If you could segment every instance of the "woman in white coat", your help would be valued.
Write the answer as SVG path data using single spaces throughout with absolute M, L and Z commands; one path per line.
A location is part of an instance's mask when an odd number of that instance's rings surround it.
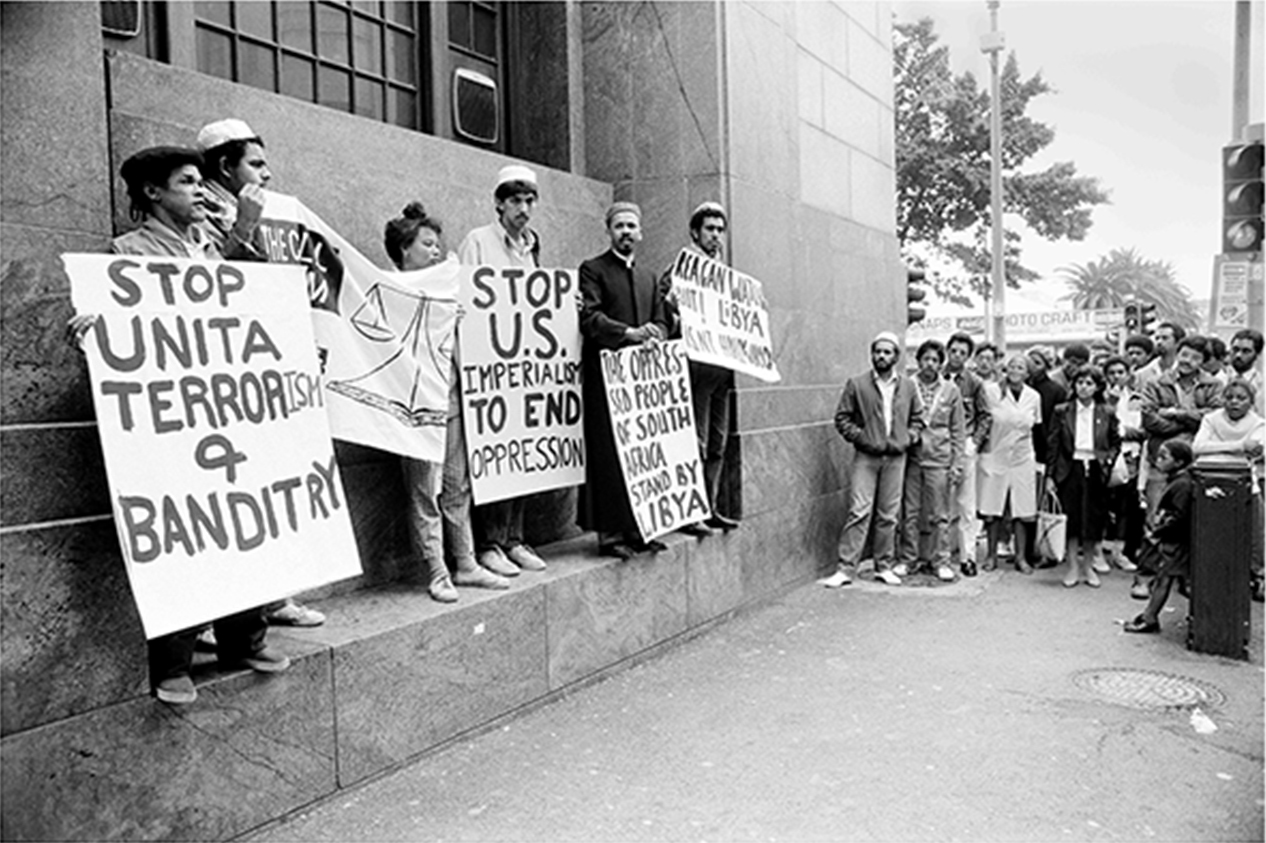
M 1017 354 L 1009 357 L 1004 364 L 1002 380 L 987 385 L 992 419 L 988 450 L 979 457 L 978 497 L 980 514 L 987 524 L 987 555 L 982 567 L 987 571 L 997 567 L 997 549 L 1004 521 L 1009 520 L 1013 527 L 1016 549 L 1015 566 L 1021 573 L 1028 574 L 1033 570 L 1023 556 L 1027 528 L 1035 520 L 1037 509 L 1037 465 L 1033 442 L 1033 429 L 1041 424 L 1040 394 L 1026 384 L 1029 366 L 1025 357 Z

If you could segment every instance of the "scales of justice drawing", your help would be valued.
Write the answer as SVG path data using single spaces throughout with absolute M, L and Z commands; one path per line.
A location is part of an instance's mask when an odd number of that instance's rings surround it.
M 361 373 L 329 380 L 328 387 L 331 391 L 388 414 L 407 427 L 444 427 L 447 421 L 449 380 L 445 375 L 449 370 L 453 351 L 455 302 L 432 298 L 422 293 L 379 282 L 369 288 L 362 302 L 347 321 L 371 346 L 360 346 L 369 353 L 357 360 Z M 375 351 L 382 353 L 376 360 L 372 356 Z

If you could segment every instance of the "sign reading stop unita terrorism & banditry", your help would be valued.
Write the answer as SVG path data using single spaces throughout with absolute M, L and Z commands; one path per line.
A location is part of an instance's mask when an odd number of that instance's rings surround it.
M 106 467 L 113 513 L 128 576 L 147 638 L 153 638 L 275 601 L 287 595 L 360 573 L 360 564 L 332 443 L 302 267 L 149 257 L 64 254 L 76 312 L 98 316 L 83 342 Z

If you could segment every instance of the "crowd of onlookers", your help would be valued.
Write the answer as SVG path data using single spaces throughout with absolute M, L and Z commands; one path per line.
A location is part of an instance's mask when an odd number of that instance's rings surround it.
M 1184 583 L 1188 571 L 1192 508 L 1189 467 L 1195 464 L 1239 465 L 1251 471 L 1253 495 L 1249 586 L 1254 600 L 1263 600 L 1262 558 L 1263 446 L 1266 442 L 1262 387 L 1262 333 L 1241 329 L 1230 340 L 1188 334 L 1178 324 L 1164 322 L 1150 335 L 1128 336 L 1119 352 L 1107 345 L 1070 344 L 1060 354 L 1042 344 L 1004 357 L 993 343 L 978 344 L 966 333 L 921 343 L 914 354 L 912 375 L 902 373 L 900 340 L 892 333 L 880 333 L 870 345 L 871 369 L 847 381 L 836 412 L 835 427 L 854 448 L 847 517 L 839 542 L 837 569 L 821 583 L 834 588 L 851 582 L 868 543 L 876 580 L 898 586 L 904 576 L 924 572 L 946 582 L 994 569 L 1007 557 L 1021 574 L 1066 563 L 1063 585 L 1096 587 L 1113 566 L 1132 575 L 1131 596 L 1149 602 L 1145 612 L 1125 625 L 1128 631 L 1153 632 L 1160 628 L 1156 616 L 1173 582 Z M 1063 514 L 1064 554 L 1058 559 L 1050 535 L 1036 535 L 1040 511 Z M 983 554 L 976 547 L 982 529 L 985 535 Z

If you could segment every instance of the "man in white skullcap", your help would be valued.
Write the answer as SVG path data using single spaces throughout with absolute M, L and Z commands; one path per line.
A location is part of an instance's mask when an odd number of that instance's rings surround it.
M 509 164 L 500 170 L 494 190 L 494 202 L 497 218 L 493 223 L 471 230 L 459 245 L 458 253 L 461 264 L 475 266 L 538 268 L 539 264 L 539 239 L 529 225 L 539 194 L 536 172 L 525 166 Z M 521 570 L 541 571 L 546 567 L 545 562 L 525 541 L 524 515 L 527 496 L 483 504 L 474 509 L 473 530 L 479 564 L 497 574 L 509 577 L 517 576 Z
M 262 139 L 243 121 L 234 117 L 209 123 L 197 135 L 197 147 L 203 156 L 202 176 L 205 184 L 208 232 L 226 258 L 232 260 L 266 260 L 266 254 L 261 245 L 254 242 L 257 228 L 264 206 L 264 189 L 271 178 Z
M 578 517 L 581 527 L 597 533 L 600 554 L 625 560 L 644 552 L 658 552 L 667 549 L 663 542 L 642 540 L 628 497 L 605 392 L 600 352 L 660 341 L 666 337 L 668 327 L 663 294 L 654 271 L 636 262 L 635 250 L 642 237 L 640 208 L 632 202 L 615 202 L 605 213 L 610 249 L 582 263 L 578 272 L 581 297 L 580 328 L 582 336 L 582 379 L 586 457 L 586 482 L 580 497 Z
M 709 536 L 713 528 L 728 530 L 737 528 L 739 522 L 719 512 L 717 506 L 720 479 L 728 440 L 733 373 L 728 369 L 691 360 L 689 368 L 695 425 L 708 502 L 713 514 L 709 520 L 684 526 L 679 532 L 698 537 Z M 718 261 L 724 261 L 724 245 L 727 226 L 727 215 L 723 205 L 714 201 L 705 201 L 696 207 L 689 219 L 690 242 L 685 248 Z M 675 299 L 671 294 L 672 263 L 660 277 L 660 287 L 666 298 L 671 338 L 679 337 L 681 332 Z
M 894 559 L 896 522 L 901 503 L 907 451 L 919 439 L 923 426 L 921 401 L 916 386 L 897 367 L 901 345 L 896 334 L 886 331 L 878 334 L 870 345 L 871 370 L 851 378 L 846 384 L 835 414 L 835 426 L 846 441 L 853 445 L 855 451 L 850 480 L 848 515 L 839 540 L 837 570 L 820 583 L 833 589 L 850 583 L 861 556 L 873 512 L 875 525 L 872 553 L 876 578 L 889 585 L 901 585 L 901 579 L 891 570 Z

